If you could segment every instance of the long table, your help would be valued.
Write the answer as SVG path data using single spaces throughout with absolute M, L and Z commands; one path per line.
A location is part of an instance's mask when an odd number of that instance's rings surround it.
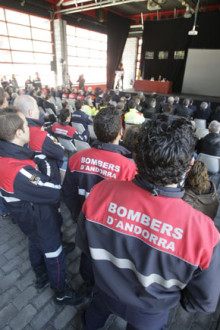
M 135 85 L 134 87 L 135 91 L 152 92 L 160 93 L 163 94 L 167 94 L 172 93 L 172 82 L 168 81 L 163 81 L 165 82 L 159 81 L 141 80 L 137 80 L 135 81 Z

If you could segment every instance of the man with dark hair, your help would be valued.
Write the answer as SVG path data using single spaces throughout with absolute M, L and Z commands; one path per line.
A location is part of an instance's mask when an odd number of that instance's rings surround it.
M 72 214 L 73 219 L 77 220 L 79 214 L 84 201 L 89 194 L 93 186 L 104 179 L 116 179 L 129 180 L 133 178 L 136 172 L 136 165 L 125 157 L 129 152 L 127 149 L 119 145 L 119 141 L 122 135 L 122 128 L 120 112 L 111 107 L 110 107 L 99 111 L 99 112 L 94 119 L 94 130 L 98 140 L 93 143 L 91 149 L 86 149 L 76 153 L 70 159 L 63 185 L 63 192 L 66 203 Z
M 220 254 L 219 233 L 211 219 L 193 208 L 182 200 L 184 192 L 180 185 L 194 160 L 193 156 L 196 140 L 191 122 L 184 118 L 163 114 L 155 116 L 142 127 L 136 147 L 136 161 L 138 168 L 138 174 L 134 180 L 126 182 L 108 180 L 102 182 L 95 186 L 83 206 L 83 213 L 78 222 L 76 242 L 88 258 L 92 258 L 92 264 L 95 280 L 93 300 L 87 311 L 82 315 L 84 330 L 89 330 L 101 328 L 110 314 L 113 313 L 125 319 L 128 323 L 127 329 L 150 330 L 165 329 L 169 310 L 175 306 L 180 300 L 183 307 L 190 312 L 198 311 L 208 313 L 214 312 L 218 303 L 220 288 L 219 274 L 220 270 Z
M 88 125 L 92 125 L 93 123 L 91 119 L 89 119 L 89 117 L 86 113 L 81 110 L 83 105 L 83 101 L 79 99 L 78 98 L 75 102 L 75 105 L 76 111 L 72 113 L 72 117 L 71 121 L 77 123 L 81 123 L 84 127 L 86 131 L 86 133 L 89 137 Z
M 119 145 L 119 141 L 122 135 L 122 126 L 120 112 L 111 107 L 100 110 L 94 119 L 94 130 L 98 140 L 97 140 L 92 144 L 92 148 L 80 151 L 75 154 L 70 158 L 66 174 L 63 185 L 63 191 L 64 199 L 72 215 L 72 218 L 76 221 L 81 210 L 83 203 L 88 196 L 93 186 L 103 180 L 110 179 L 130 180 L 136 175 L 136 168 L 135 163 L 125 157 L 130 152 L 124 147 Z M 91 269 L 91 260 L 82 255 L 80 272 L 84 280 L 89 281 L 91 285 L 93 282 L 93 275 Z
M 188 119 L 190 119 L 193 115 L 193 110 L 189 108 L 190 102 L 191 101 L 187 98 L 185 98 L 182 103 L 183 104 L 180 104 L 174 109 L 173 114 L 176 115 L 187 118 Z
M 125 113 L 124 118 L 125 125 L 126 124 L 142 124 L 145 120 L 145 119 L 142 113 L 137 110 L 136 109 L 136 104 L 134 100 L 131 100 L 128 105 L 129 109 L 129 111 Z
M 32 267 L 36 275 L 36 288 L 41 290 L 48 282 L 48 277 L 51 287 L 55 293 L 55 301 L 60 304 L 66 304 L 75 305 L 82 302 L 83 297 L 70 288 L 66 284 L 65 275 L 66 261 L 62 246 L 56 206 L 60 198 L 60 186 L 48 177 L 37 170 L 36 165 L 33 160 L 33 151 L 24 146 L 29 142 L 29 129 L 28 124 L 23 114 L 19 110 L 9 108 L 1 110 L 0 115 L 0 175 L 1 179 L 0 186 L 0 193 L 10 213 L 20 228 L 27 236 L 29 240 L 29 256 Z

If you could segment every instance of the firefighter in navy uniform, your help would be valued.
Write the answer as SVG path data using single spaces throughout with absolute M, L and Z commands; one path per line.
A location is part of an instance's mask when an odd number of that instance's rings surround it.
M 29 128 L 26 120 L 23 114 L 18 110 L 4 108 L 0 114 L 0 175 L 1 179 L 0 188 L 1 195 L 10 213 L 15 220 L 22 231 L 27 235 L 29 242 L 29 254 L 31 265 L 36 275 L 36 288 L 40 289 L 48 283 L 48 279 L 51 286 L 55 293 L 55 301 L 60 304 L 64 304 L 77 305 L 83 301 L 83 296 L 67 286 L 65 279 L 65 273 L 66 263 L 61 241 L 61 237 L 56 206 L 60 198 L 60 185 L 48 177 L 37 170 L 36 164 L 33 160 L 33 151 L 24 146 L 29 142 Z
M 88 257 L 92 258 L 92 263 L 95 281 L 95 285 L 92 303 L 82 317 L 84 330 L 94 330 L 102 327 L 110 314 L 114 313 L 128 321 L 127 330 L 158 330 L 165 329 L 169 310 L 180 302 L 188 312 L 197 312 L 211 313 L 215 311 L 219 299 L 220 287 L 219 275 L 220 269 L 220 255 L 219 232 L 210 218 L 192 207 L 182 200 L 184 192 L 180 185 L 185 175 L 194 161 L 194 152 L 196 141 L 192 124 L 187 119 L 161 114 L 145 124 L 140 133 L 136 153 L 136 161 L 138 169 L 138 174 L 133 181 L 115 181 L 111 180 L 103 181 L 95 186 L 83 205 L 83 214 L 78 220 L 77 227 L 76 243 Z
M 92 148 L 79 151 L 70 158 L 62 188 L 64 199 L 71 213 L 74 220 L 76 221 L 81 210 L 83 203 L 89 194 L 94 185 L 103 180 L 111 179 L 122 180 L 131 180 L 136 175 L 136 164 L 124 156 L 130 153 L 125 147 L 119 145 L 119 141 L 122 136 L 122 126 L 120 112 L 112 107 L 101 109 L 94 119 L 94 130 L 98 139 L 92 144 Z M 93 275 L 91 267 L 91 259 L 82 254 L 81 261 L 80 272 L 83 278 L 89 285 L 93 286 Z
M 64 155 L 64 149 L 57 141 L 54 137 L 49 135 L 42 127 L 43 123 L 41 119 L 39 119 L 39 110 L 35 99 L 30 96 L 26 95 L 22 95 L 17 97 L 14 103 L 14 106 L 18 107 L 25 116 L 28 122 L 28 125 L 30 129 L 30 138 L 29 147 L 35 151 L 35 161 L 38 165 L 41 172 L 49 176 L 53 179 L 57 180 L 58 183 L 60 183 L 60 173 L 59 168 L 62 163 Z

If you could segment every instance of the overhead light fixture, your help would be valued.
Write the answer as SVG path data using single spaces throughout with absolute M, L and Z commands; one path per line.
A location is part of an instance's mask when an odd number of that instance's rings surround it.
M 199 4 L 200 0 L 198 0 L 197 3 L 195 13 L 194 22 L 192 30 L 191 29 L 188 33 L 188 35 L 193 36 L 194 36 L 198 35 L 198 31 L 196 29 L 197 15 L 198 17 Z

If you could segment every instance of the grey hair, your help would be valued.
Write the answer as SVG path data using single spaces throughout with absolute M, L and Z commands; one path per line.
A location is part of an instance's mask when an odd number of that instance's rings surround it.
M 209 127 L 208 128 L 210 133 L 219 133 L 220 129 L 220 123 L 218 121 L 214 120 L 209 124 Z
M 33 109 L 35 105 L 35 99 L 29 95 L 20 95 L 22 96 L 17 96 L 14 101 L 14 106 L 18 108 L 24 115 L 25 117 L 29 117 L 29 111 Z
M 202 102 L 200 105 L 200 109 L 205 110 L 208 108 L 208 103 L 206 102 Z
M 168 105 L 169 104 L 173 104 L 174 102 L 174 97 L 173 96 L 169 96 L 167 100 Z

